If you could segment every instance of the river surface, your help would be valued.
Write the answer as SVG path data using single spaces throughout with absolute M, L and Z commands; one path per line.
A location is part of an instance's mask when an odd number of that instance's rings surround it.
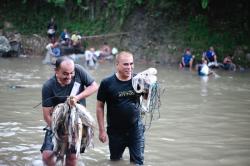
M 219 77 L 199 78 L 196 73 L 185 70 L 179 71 L 177 67 L 161 66 L 155 66 L 158 70 L 158 79 L 164 92 L 161 96 L 161 101 L 160 118 L 152 121 L 151 126 L 146 132 L 145 165 L 149 166 L 250 166 L 250 72 L 234 72 L 216 71 Z M 42 59 L 38 58 L 12 58 L 8 59 L 0 58 L 0 166 L 31 165 L 37 166 L 42 165 L 40 150 L 44 135 L 43 127 L 45 126 L 41 110 L 41 105 L 32 108 L 41 102 L 41 90 L 43 82 L 53 75 L 53 69 L 51 66 L 42 64 Z M 96 131 L 94 142 L 95 146 L 91 149 L 87 149 L 86 153 L 81 154 L 78 164 L 80 166 L 122 166 L 130 165 L 129 160 L 128 150 L 125 150 L 124 159 L 118 162 L 109 162 L 109 156 L 108 145 L 100 143 L 98 139 L 98 134 Z M 95 77 L 97 82 L 114 71 L 113 64 L 108 62 L 99 65 L 97 70 L 91 70 L 90 73 Z M 87 99 L 87 107 L 95 118 L 95 104 L 96 94 Z M 136 67 L 137 72 L 153 66 L 137 64 Z

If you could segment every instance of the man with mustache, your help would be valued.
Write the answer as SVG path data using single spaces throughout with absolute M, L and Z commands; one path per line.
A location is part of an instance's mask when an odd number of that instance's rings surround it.
M 51 126 L 51 116 L 54 108 L 57 104 L 65 102 L 68 96 L 72 96 L 72 101 L 69 103 L 74 103 L 78 102 L 86 107 L 85 97 L 86 98 L 96 92 L 98 88 L 97 84 L 87 71 L 82 67 L 80 65 L 74 64 L 73 60 L 66 57 L 61 57 L 56 60 L 55 67 L 55 75 L 45 82 L 42 89 L 42 107 L 44 119 L 47 124 L 45 137 L 44 142 L 41 149 L 42 154 L 42 158 L 45 165 L 51 166 L 55 165 L 55 155 L 53 151 L 53 147 L 52 138 L 53 134 L 50 128 Z M 76 153 L 73 149 L 68 149 L 66 156 L 66 166 L 75 166 L 77 163 Z

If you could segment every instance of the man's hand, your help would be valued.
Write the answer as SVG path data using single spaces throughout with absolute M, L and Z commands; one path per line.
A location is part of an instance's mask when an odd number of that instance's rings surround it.
M 105 131 L 99 131 L 99 140 L 103 143 L 105 143 L 107 140 L 107 135 Z
M 71 106 L 75 106 L 77 102 L 77 98 L 74 96 L 70 96 L 67 100 L 68 104 Z

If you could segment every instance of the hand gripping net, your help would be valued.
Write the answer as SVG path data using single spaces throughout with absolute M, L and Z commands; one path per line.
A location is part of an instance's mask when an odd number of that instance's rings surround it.
M 143 99 L 143 97 L 141 97 L 140 102 L 142 109 L 142 110 L 141 114 L 145 122 L 143 123 L 149 128 L 151 124 L 151 122 L 154 118 L 154 115 L 157 114 L 157 118 L 161 117 L 160 116 L 160 110 L 159 112 L 160 103 L 160 87 L 158 82 L 157 81 L 157 76 L 156 78 L 157 70 L 154 68 L 150 68 L 137 74 L 132 80 L 132 85 L 136 93 L 148 93 L 147 98 L 148 99 Z M 148 121 L 149 119 L 149 123 Z

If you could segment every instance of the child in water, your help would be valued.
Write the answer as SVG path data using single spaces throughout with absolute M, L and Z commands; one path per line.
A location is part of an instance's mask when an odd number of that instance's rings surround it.
M 202 62 L 202 64 L 199 64 L 198 67 L 198 75 L 201 76 L 207 76 L 211 74 L 212 74 L 212 72 L 209 68 L 207 64 L 207 60 L 203 59 Z

